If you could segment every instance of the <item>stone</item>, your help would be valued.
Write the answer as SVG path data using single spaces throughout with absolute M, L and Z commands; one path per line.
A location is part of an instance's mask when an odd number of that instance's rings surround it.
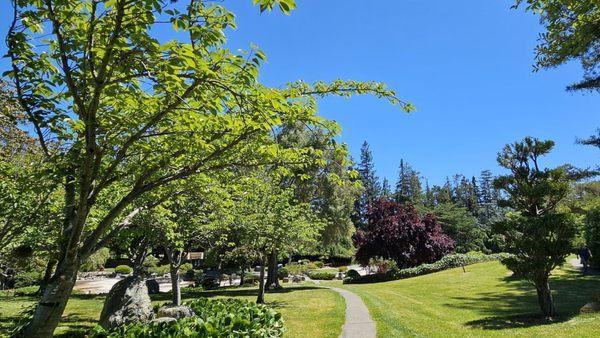
M 176 321 L 176 319 L 171 317 L 160 317 L 152 320 L 153 323 L 165 323 L 172 322 Z
M 108 330 L 133 322 L 140 322 L 144 323 L 153 319 L 154 315 L 152 305 L 144 279 L 138 276 L 130 276 L 116 283 L 111 289 L 106 298 L 100 317 L 99 324 L 104 328 Z
M 168 317 L 177 319 L 186 318 L 194 316 L 194 312 L 190 307 L 186 306 L 179 306 L 167 305 L 169 306 L 164 306 L 158 309 L 157 317 L 161 318 L 164 317 Z
M 298 276 L 293 276 L 292 283 L 300 283 L 301 281 L 300 277 Z
M 160 288 L 159 283 L 155 280 L 157 279 L 148 279 L 147 281 L 146 279 L 146 284 L 148 291 L 149 294 L 157 294 L 160 292 Z
M 591 313 L 600 312 L 600 302 L 593 302 L 585 304 L 580 310 L 580 313 Z

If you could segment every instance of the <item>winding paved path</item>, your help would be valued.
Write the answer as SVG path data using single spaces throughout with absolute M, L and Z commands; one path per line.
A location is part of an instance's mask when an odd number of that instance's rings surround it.
M 342 328 L 342 333 L 340 337 L 345 338 L 376 338 L 376 327 L 375 323 L 371 318 L 367 307 L 359 296 L 347 290 L 333 287 L 329 287 L 343 296 L 346 303 L 346 314 L 345 323 Z

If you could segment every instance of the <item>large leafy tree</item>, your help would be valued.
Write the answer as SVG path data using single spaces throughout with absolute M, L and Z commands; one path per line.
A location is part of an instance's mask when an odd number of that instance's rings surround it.
M 540 21 L 547 31 L 540 35 L 540 43 L 536 49 L 537 56 L 536 69 L 545 68 L 553 68 L 572 60 L 580 60 L 585 72 L 583 80 L 568 87 L 572 90 L 600 90 L 600 50 L 598 46 L 600 42 L 600 3 L 596 0 L 516 0 L 515 8 L 524 4 L 528 10 L 540 15 Z
M 454 242 L 442 230 L 441 226 L 432 214 L 421 217 L 414 207 L 410 205 L 403 205 L 394 201 L 379 200 L 371 204 L 367 215 L 368 223 L 367 227 L 356 232 L 353 238 L 356 248 L 356 260 L 363 265 L 367 265 L 370 259 L 376 257 L 395 260 L 399 268 L 412 267 L 424 263 L 430 263 L 438 260 L 453 250 Z
M 554 141 L 544 141 L 528 137 L 522 141 L 506 146 L 498 156 L 498 163 L 509 171 L 509 175 L 499 176 L 494 181 L 494 185 L 505 193 L 506 197 L 501 203 L 511 209 L 505 220 L 495 225 L 495 230 L 506 238 L 506 250 L 515 256 L 503 262 L 516 273 L 530 280 L 535 285 L 540 308 L 544 315 L 551 317 L 556 314 L 548 279 L 552 270 L 564 263 L 566 257 L 570 254 L 572 241 L 575 235 L 575 223 L 572 216 L 568 210 L 561 210 L 558 206 L 568 194 L 574 176 L 565 166 L 552 169 L 542 168 L 539 159 L 550 152 L 554 145 Z
M 315 97 L 331 94 L 371 93 L 411 109 L 380 84 L 339 81 L 310 85 L 300 82 L 281 89 L 268 88 L 257 82 L 258 67 L 266 56 L 257 49 L 245 54 L 235 54 L 224 47 L 226 28 L 235 27 L 234 15 L 217 3 L 205 1 L 135 0 L 14 0 L 14 17 L 7 38 L 11 69 L 4 74 L 13 82 L 20 107 L 24 112 L 45 158 L 64 190 L 64 206 L 57 267 L 24 334 L 29 336 L 50 337 L 59 321 L 73 287 L 78 268 L 87 257 L 123 228 L 122 220 L 144 208 L 133 203 L 151 191 L 173 191 L 179 182 L 193 175 L 240 167 L 277 163 L 282 165 L 299 161 L 303 151 L 277 146 L 272 136 L 273 130 L 284 121 L 318 123 Z M 278 5 L 285 13 L 293 7 L 293 0 L 256 0 L 264 11 Z M 178 39 L 162 42 L 154 35 L 158 25 L 171 25 Z

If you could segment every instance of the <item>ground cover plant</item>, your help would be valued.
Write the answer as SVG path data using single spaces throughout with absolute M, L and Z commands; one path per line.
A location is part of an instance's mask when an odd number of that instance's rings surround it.
M 200 298 L 185 303 L 195 312 L 194 316 L 167 323 L 159 323 L 153 322 L 146 324 L 133 323 L 121 326 L 114 330 L 108 331 L 99 326 L 94 328 L 90 337 L 95 338 L 143 337 L 148 338 L 158 338 L 170 336 L 181 337 L 213 337 L 230 336 L 271 337 L 281 337 L 285 331 L 281 314 L 267 306 L 243 300 L 230 298 L 224 299 L 214 299 Z

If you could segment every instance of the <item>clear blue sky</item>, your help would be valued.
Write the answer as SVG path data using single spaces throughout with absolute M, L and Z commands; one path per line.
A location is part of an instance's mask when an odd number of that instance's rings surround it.
M 536 17 L 521 10 L 510 9 L 513 0 L 462 0 L 458 1 L 386 0 L 371 1 L 357 0 L 297 0 L 298 8 L 288 17 L 277 12 L 260 14 L 250 0 L 225 0 L 223 4 L 237 13 L 238 30 L 230 33 L 229 47 L 247 49 L 252 41 L 267 53 L 268 61 L 262 69 L 261 80 L 268 85 L 279 86 L 291 81 L 301 79 L 308 81 L 346 79 L 383 81 L 398 92 L 399 96 L 417 106 L 417 112 L 408 115 L 382 101 L 367 97 L 357 97 L 350 99 L 328 99 L 321 102 L 320 111 L 324 116 L 337 120 L 343 128 L 342 140 L 348 144 L 353 156 L 357 159 L 361 143 L 366 139 L 371 145 L 378 175 L 394 182 L 400 158 L 404 158 L 434 184 L 439 184 L 452 174 L 478 175 L 482 168 L 500 172 L 494 158 L 503 145 L 529 135 L 556 140 L 557 147 L 544 163 L 554 165 L 568 162 L 581 167 L 600 165 L 600 151 L 574 144 L 576 137 L 586 137 L 600 127 L 600 95 L 567 93 L 564 87 L 580 78 L 582 71 L 576 62 L 553 70 L 533 73 L 534 51 L 538 35 L 542 30 Z M 11 16 L 7 0 L 0 3 L 0 31 L 5 34 Z

